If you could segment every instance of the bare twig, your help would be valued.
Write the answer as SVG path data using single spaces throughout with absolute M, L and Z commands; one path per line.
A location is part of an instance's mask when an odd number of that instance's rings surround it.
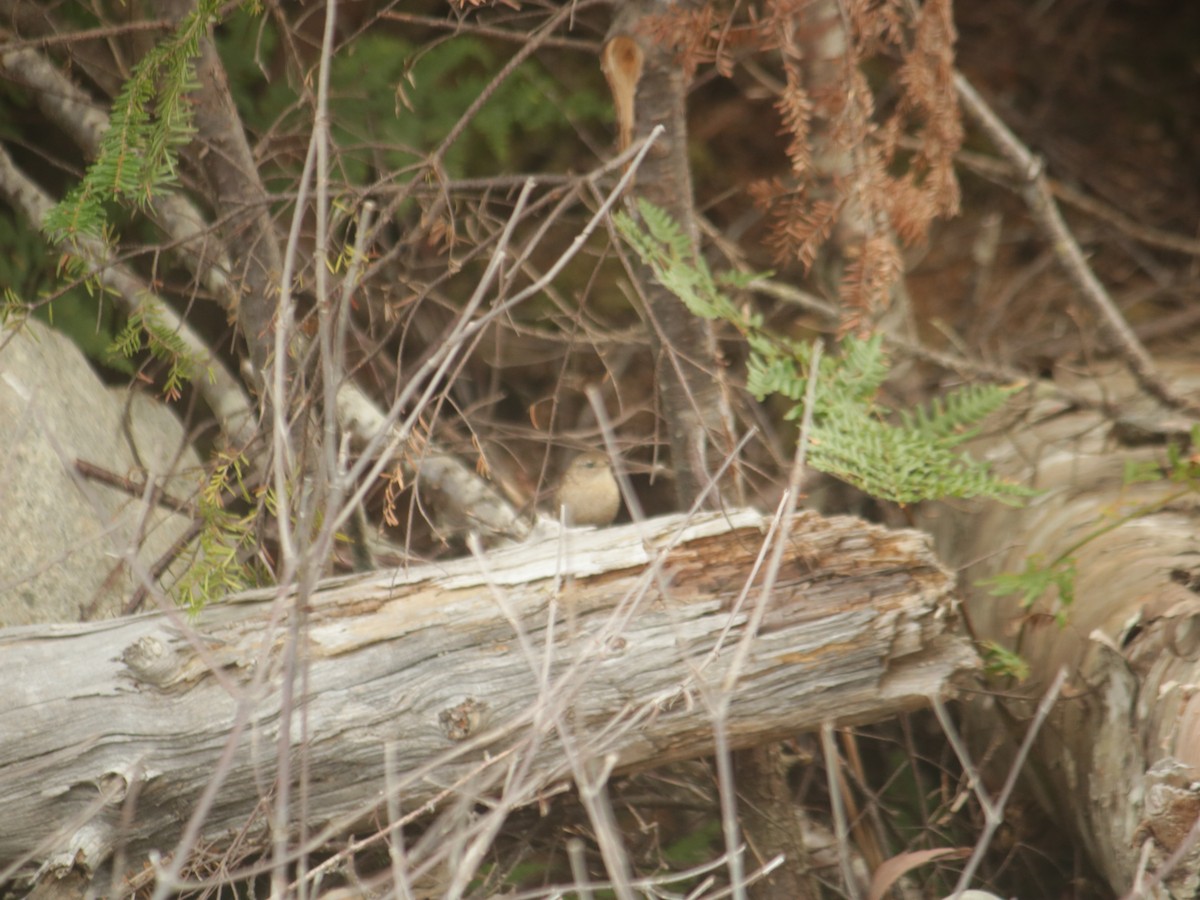
M 367 443 L 361 457 L 346 477 L 351 481 L 359 481 L 361 486 L 350 499 L 351 503 L 361 502 L 372 481 L 383 471 L 396 451 L 408 438 L 439 379 L 439 373 L 445 371 L 468 341 L 495 320 L 545 288 L 583 247 L 590 236 L 608 214 L 638 169 L 660 131 L 656 129 L 639 145 L 627 172 L 619 180 L 600 207 L 566 250 L 541 278 L 495 306 L 477 319 L 471 320 L 507 250 L 507 238 L 503 237 L 493 254 L 492 263 L 468 305 L 438 350 L 428 358 L 409 380 L 386 414 L 381 413 L 350 381 L 339 391 L 339 410 L 350 418 L 342 421 Z M 506 234 L 515 226 L 533 183 L 528 181 L 506 228 Z M 403 424 L 398 424 L 400 416 L 410 403 L 415 404 Z M 336 522 L 339 526 L 349 513 L 344 510 Z M 516 531 L 511 519 L 506 530 Z
M 491 98 L 495 92 L 521 65 L 548 42 L 559 25 L 579 9 L 597 3 L 601 0 L 581 0 L 566 4 L 533 33 L 525 37 L 521 47 L 483 89 L 439 144 L 424 161 L 423 167 L 436 173 L 438 178 L 442 177 L 442 162 L 447 152 L 459 138 L 467 126 Z M 414 176 L 407 183 L 392 199 L 382 211 L 376 229 L 381 228 L 392 219 L 397 209 L 405 202 L 422 179 Z M 373 240 L 378 236 L 373 233 L 369 236 Z
M 430 28 L 454 32 L 456 36 L 463 34 L 473 34 L 489 38 L 523 44 L 529 41 L 528 31 L 501 28 L 476 21 L 458 21 L 442 17 L 426 16 L 401 12 L 394 10 L 386 10 L 381 13 L 380 18 Z M 598 56 L 601 48 L 599 42 L 585 39 L 549 36 L 541 41 L 541 46 L 578 51 Z
M 743 861 L 739 846 L 734 786 L 734 769 L 726 740 L 729 707 L 737 691 L 737 682 L 747 663 L 754 642 L 760 632 L 789 543 L 790 525 L 798 505 L 813 417 L 813 409 L 822 345 L 814 341 L 805 398 L 805 409 L 787 487 L 784 491 L 754 566 L 735 605 L 735 612 L 757 578 L 758 570 L 770 549 L 770 557 L 758 596 L 726 672 L 713 707 L 713 718 L 723 823 L 727 847 L 730 852 L 730 873 L 735 899 L 744 896 L 738 889 L 744 882 Z M 768 747 L 746 759 L 748 764 L 738 767 L 752 777 L 769 777 L 779 752 L 777 747 Z M 793 843 L 802 846 L 791 802 L 786 798 L 779 798 L 781 808 L 773 810 L 772 814 L 793 816 L 791 823 L 779 822 L 778 829 L 793 836 Z M 803 877 L 804 860 L 792 859 L 783 861 L 792 866 L 796 880 Z
M 1169 407 L 1200 416 L 1200 404 L 1175 392 L 1158 370 L 1151 357 L 1132 330 L 1085 259 L 1082 251 L 1064 221 L 1047 184 L 1043 162 L 1032 154 L 994 112 L 961 73 L 955 73 L 954 83 L 965 110 L 982 128 L 997 148 L 1023 175 L 1025 182 L 1022 192 L 1031 213 L 1046 232 L 1061 263 L 1099 319 L 1107 332 L 1114 349 L 1126 363 L 1142 388 Z
M 988 794 L 981 774 L 971 759 L 969 751 L 954 726 L 941 698 L 937 695 L 931 698 L 934 710 L 946 736 L 967 773 L 971 789 L 975 793 L 985 817 L 984 828 L 949 900 L 954 900 L 968 889 L 994 834 L 1004 820 L 1003 812 L 1037 736 L 1058 699 L 1067 679 L 1067 668 L 1061 667 L 1040 702 L 1014 759 L 1004 784 L 994 801 Z
M 44 48 L 63 44 L 82 43 L 98 40 L 105 40 L 145 32 L 169 33 L 173 25 L 169 21 L 160 19 L 140 22 L 127 22 L 116 25 L 77 30 L 59 34 L 49 34 L 27 39 L 6 39 L 0 50 L 4 52 L 35 48 Z
M 1175 871 L 1200 841 L 1200 819 L 1198 817 L 1179 844 L 1149 877 L 1139 877 L 1134 886 L 1121 900 L 1140 900 L 1144 898 L 1161 896 L 1154 890 L 1160 886 L 1171 873 Z M 1148 835 L 1144 841 L 1142 860 L 1146 859 L 1155 839 Z M 1144 871 L 1144 862 L 1139 868 L 1139 872 Z
M 1147 225 L 1134 219 L 1120 210 L 1068 184 L 1047 176 L 1046 184 L 1053 196 L 1065 203 L 1104 222 L 1140 243 L 1179 253 L 1200 257 L 1200 241 L 1177 233 Z M 1014 165 L 994 157 L 967 150 L 959 150 L 955 156 L 956 163 L 984 178 L 1005 181 L 1018 173 Z M 907 148 L 916 147 L 916 142 L 906 139 L 900 143 Z
M 839 774 L 841 759 L 833 737 L 834 727 L 832 723 L 825 722 L 820 731 L 820 739 L 825 762 L 827 781 L 836 838 L 839 850 L 838 854 L 839 862 L 847 895 L 854 900 L 859 897 L 858 883 L 854 875 L 849 842 L 850 827 L 847 817 L 843 793 L 843 784 Z

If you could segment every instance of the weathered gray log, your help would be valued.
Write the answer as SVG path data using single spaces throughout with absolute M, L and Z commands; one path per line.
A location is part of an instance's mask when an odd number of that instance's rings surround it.
M 1073 833 L 1118 896 L 1132 890 L 1136 881 L 1185 846 L 1200 811 L 1200 591 L 1200 520 L 1195 493 L 1165 477 L 1127 484 L 1127 464 L 1144 471 L 1168 462 L 1167 442 L 1186 445 L 1191 422 L 1139 397 L 1129 377 L 1119 371 L 1094 371 L 1068 385 L 1075 393 L 1106 400 L 1122 412 L 1115 422 L 1097 409 L 1076 409 L 1052 398 L 1013 408 L 1010 425 L 997 427 L 982 445 L 1000 471 L 1043 491 L 1026 508 L 988 507 L 928 509 L 920 522 L 935 534 L 935 544 L 948 564 L 961 565 L 965 605 L 975 635 L 1018 652 L 1031 666 L 1026 685 L 1003 684 L 996 697 L 979 697 L 971 718 L 983 743 L 1010 725 L 1017 741 L 1035 701 L 1062 666 L 1071 676 L 1063 698 L 1041 732 L 1027 774 L 1047 810 Z M 1052 590 L 1026 611 L 1015 597 L 992 597 L 979 580 L 1000 572 L 1021 572 L 1032 557 L 1046 565 L 1066 552 L 1074 559 L 1074 603 L 1064 610 Z M 1174 865 L 1168 893 L 1160 885 L 1142 896 L 1197 896 L 1200 892 L 1200 843 L 1194 843 Z M 1182 390 L 1197 390 L 1194 361 L 1170 370 Z
M 767 523 L 755 512 L 685 518 L 678 516 L 598 531 L 574 531 L 469 559 L 328 582 L 309 598 L 298 632 L 307 674 L 293 685 L 305 715 L 292 717 L 293 748 L 306 756 L 309 830 L 358 818 L 380 803 L 386 783 L 410 810 L 461 790 L 489 792 L 523 753 L 531 762 L 526 802 L 571 776 L 563 752 L 567 741 L 620 767 L 642 767 L 712 751 L 710 703 L 725 683 L 740 640 L 749 640 L 727 726 L 733 746 L 746 746 L 829 722 L 876 720 L 922 704 L 976 658 L 955 627 L 951 606 L 952 579 L 917 531 L 889 531 L 854 519 L 798 514 L 791 523 L 788 549 L 756 635 L 745 634 L 764 574 L 756 568 Z M 192 624 L 175 612 L 81 625 L 0 629 L 0 878 L 81 867 L 94 873 L 119 847 L 135 871 L 151 850 L 169 854 L 241 719 L 245 722 L 214 802 L 204 815 L 203 839 L 218 843 L 242 828 L 258 829 L 276 778 L 282 677 L 295 598 L 260 590 L 211 606 Z M 384 780 L 385 745 L 393 765 Z

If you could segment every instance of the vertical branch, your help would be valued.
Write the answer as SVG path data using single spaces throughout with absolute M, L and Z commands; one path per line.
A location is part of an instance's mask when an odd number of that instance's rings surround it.
M 658 387 L 670 439 L 679 507 L 687 509 L 707 484 L 718 462 L 733 449 L 734 423 L 729 393 L 712 324 L 692 315 L 675 295 L 651 279 L 648 269 L 638 266 L 643 295 L 652 325 L 651 339 L 658 361 Z M 636 80 L 634 137 L 646 137 L 655 126 L 662 126 L 665 133 L 639 172 L 637 193 L 669 213 L 698 248 L 698 233 L 687 153 L 686 103 L 688 75 L 676 60 L 674 50 L 650 38 L 653 16 L 669 13 L 676 4 L 659 0 L 634 0 L 622 7 L 609 31 L 609 47 L 628 51 L 632 40 L 641 51 L 640 78 Z
M 817 106 L 821 114 L 811 133 L 812 170 L 803 174 L 817 194 L 828 193 L 840 212 L 831 235 L 836 253 L 826 259 L 830 274 L 848 308 L 844 323 L 853 325 L 863 320 L 876 321 L 891 304 L 893 291 L 902 274 L 901 258 L 884 213 L 885 199 L 889 187 L 882 156 L 871 151 L 873 102 L 871 92 L 858 66 L 849 23 L 839 0 L 819 0 L 798 10 L 794 18 L 780 23 L 781 40 L 792 52 L 786 55 L 791 65 L 799 69 L 808 96 L 829 99 Z
M 272 354 L 272 333 L 282 262 L 279 245 L 272 223 L 268 192 L 263 184 L 233 100 L 225 70 L 210 37 L 202 41 L 195 71 L 198 87 L 191 96 L 197 137 L 206 149 L 196 160 L 209 183 L 213 208 L 231 213 L 225 226 L 225 240 L 233 256 L 235 278 L 242 283 L 237 311 L 237 323 L 246 341 L 257 378 L 262 378 Z M 179 20 L 192 10 L 192 0 L 171 0 L 164 7 L 172 19 Z M 273 402 L 284 402 L 284 398 L 275 398 Z
M 298 502 L 300 547 L 305 551 L 300 562 L 300 588 L 289 612 L 289 633 L 284 659 L 280 717 L 287 725 L 280 729 L 277 742 L 278 771 L 273 819 L 271 882 L 274 897 L 286 893 L 289 857 L 288 846 L 293 781 L 292 770 L 293 716 L 299 715 L 300 770 L 298 779 L 300 808 L 295 818 L 300 824 L 300 847 L 305 847 L 309 814 L 307 767 L 308 718 L 306 705 L 295 706 L 298 677 L 300 698 L 308 695 L 307 636 L 307 604 L 333 540 L 332 520 L 340 502 L 342 482 L 338 469 L 336 396 L 339 376 L 332 345 L 334 328 L 327 274 L 330 122 L 328 109 L 329 75 L 337 10 L 336 0 L 327 0 L 309 159 L 315 158 L 316 244 L 314 254 L 322 386 L 324 390 L 323 427 L 318 453 L 305 456 L 305 472 Z M 277 424 L 274 433 L 276 442 L 288 439 L 289 431 L 278 418 L 287 391 L 284 377 L 290 329 L 280 329 L 276 336 L 275 379 Z M 305 215 L 304 203 L 297 201 L 284 269 L 289 272 L 295 258 L 297 225 Z M 296 865 L 301 876 L 307 867 L 307 855 L 302 848 Z M 284 481 L 280 458 L 277 452 L 276 479 Z M 317 508 L 323 501 L 325 506 L 317 535 Z M 291 277 L 282 279 L 283 292 L 290 288 Z M 291 303 L 282 304 L 291 315 Z M 283 519 L 290 512 L 282 507 Z

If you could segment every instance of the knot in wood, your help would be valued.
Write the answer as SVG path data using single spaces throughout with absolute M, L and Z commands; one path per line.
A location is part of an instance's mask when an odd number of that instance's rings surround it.
M 439 725 L 450 740 L 460 742 L 479 732 L 488 709 L 487 704 L 474 698 L 466 698 L 462 702 L 439 713 Z
M 160 640 L 152 636 L 144 636 L 125 648 L 121 655 L 121 659 L 134 676 L 139 680 L 160 687 L 164 686 L 176 676 L 181 666 L 174 651 Z

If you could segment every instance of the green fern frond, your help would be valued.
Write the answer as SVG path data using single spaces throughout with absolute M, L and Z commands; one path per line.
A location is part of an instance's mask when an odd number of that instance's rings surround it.
M 802 401 L 805 395 L 806 379 L 799 374 L 795 356 L 782 354 L 768 342 L 758 341 L 751 339 L 751 353 L 747 360 L 747 390 L 760 401 L 777 394 L 797 403 Z
M 644 222 L 651 239 L 664 247 L 672 258 L 684 260 L 691 256 L 692 249 L 690 240 L 686 234 L 665 211 L 642 198 L 638 198 L 638 211 Z
M 1025 568 L 1020 572 L 1007 572 L 979 580 L 978 584 L 986 588 L 993 597 L 1020 596 L 1020 604 L 1023 609 L 1031 609 L 1035 603 L 1045 596 L 1050 603 L 1056 621 L 1061 626 L 1066 624 L 1068 613 L 1074 602 L 1074 593 L 1077 574 L 1075 557 L 1065 554 L 1047 563 L 1040 555 L 1035 554 L 1025 559 Z
M 888 421 L 888 411 L 880 407 L 878 395 L 891 369 L 879 334 L 866 339 L 848 338 L 840 342 L 839 353 L 822 356 L 814 392 L 808 459 L 813 466 L 854 485 L 871 495 L 901 504 L 948 497 L 989 497 L 1016 504 L 1033 492 L 992 475 L 988 467 L 955 449 L 978 432 L 978 424 L 1001 406 L 1016 389 L 981 384 L 964 387 L 935 400 L 928 408 L 901 412 L 896 422 Z M 722 290 L 721 284 L 745 284 L 745 279 L 714 279 L 706 264 L 692 252 L 688 238 L 663 211 L 643 200 L 638 205 L 640 222 L 622 212 L 614 217 L 618 231 L 662 284 L 676 295 L 697 316 L 729 322 L 743 334 L 748 344 L 747 389 L 760 400 L 775 394 L 794 403 L 786 417 L 794 420 L 802 417 L 812 363 L 812 347 L 765 331 L 760 314 L 740 311 Z
M 961 444 L 978 434 L 978 427 L 968 427 L 965 423 L 979 423 L 1002 407 L 1009 397 L 1024 387 L 1020 384 L 1005 387 L 990 385 L 967 385 L 956 389 L 941 397 L 934 398 L 928 408 L 920 408 L 914 412 L 902 411 L 901 416 L 904 427 L 917 431 L 932 439 L 944 440 L 951 446 Z
M 985 670 L 989 676 L 1000 678 L 1012 678 L 1019 682 L 1023 682 L 1030 676 L 1030 667 L 1027 661 L 1018 654 L 1008 650 L 997 642 L 988 640 L 983 642 L 981 647 Z
M 1026 487 L 996 478 L 986 465 L 954 449 L 956 441 L 951 442 L 939 435 L 887 423 L 852 399 L 842 397 L 817 409 L 810 440 L 809 459 L 814 467 L 854 485 L 870 495 L 903 505 L 950 497 L 988 497 L 1010 503 L 1019 502 L 1031 493 Z
M 875 334 L 865 339 L 846 339 L 841 342 L 838 355 L 827 357 L 827 368 L 823 368 L 822 374 L 833 381 L 838 395 L 845 394 L 864 404 L 871 404 L 890 373 L 890 361 L 882 348 L 882 334 Z
M 643 199 L 638 200 L 638 212 L 645 229 L 624 211 L 614 214 L 614 222 L 618 231 L 642 260 L 651 268 L 659 282 L 681 300 L 694 315 L 711 320 L 719 319 L 728 322 L 744 334 L 761 327 L 761 318 L 738 310 L 720 288 L 704 260 L 693 253 L 690 239 L 664 211 Z M 763 272 L 749 276 L 741 276 L 746 281 L 764 277 Z

